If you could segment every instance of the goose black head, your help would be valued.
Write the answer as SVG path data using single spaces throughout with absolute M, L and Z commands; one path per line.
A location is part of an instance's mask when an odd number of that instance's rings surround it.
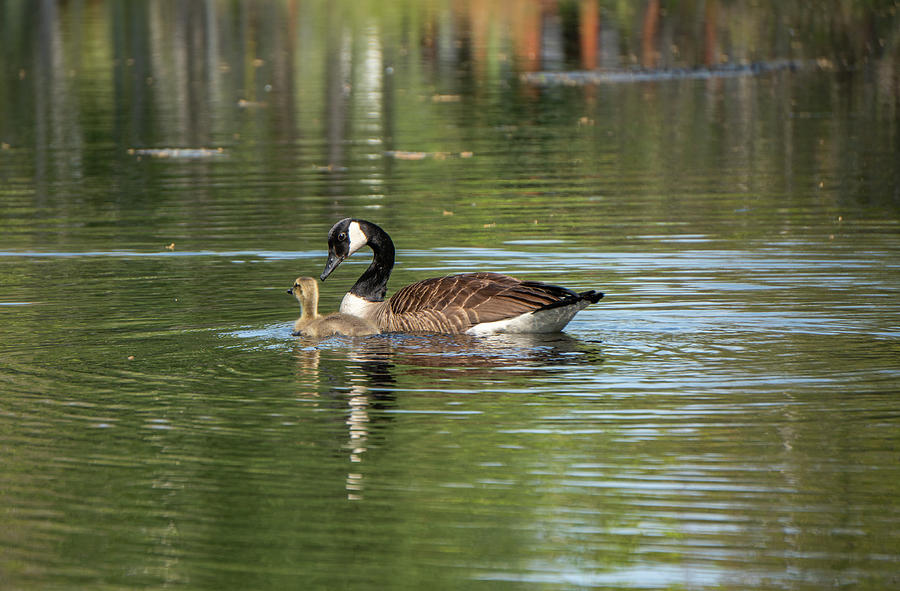
M 328 257 L 325 268 L 319 279 L 323 281 L 348 257 L 368 243 L 369 238 L 361 227 L 367 222 L 350 218 L 345 218 L 336 223 L 329 232 L 328 239 Z

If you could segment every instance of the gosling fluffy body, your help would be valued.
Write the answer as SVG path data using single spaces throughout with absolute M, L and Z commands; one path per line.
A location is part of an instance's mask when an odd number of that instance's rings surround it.
M 577 293 L 567 288 L 534 281 L 523 281 L 503 274 L 488 272 L 468 273 L 428 279 L 403 287 L 386 300 L 387 282 L 394 265 L 395 249 L 392 240 L 385 231 L 375 224 L 364 220 L 346 218 L 336 223 L 328 234 L 329 251 L 327 263 L 321 277 L 323 281 L 348 257 L 367 244 L 374 252 L 372 263 L 344 297 L 340 308 L 341 312 L 369 320 L 381 330 L 388 332 L 425 332 L 481 334 L 504 333 L 543 333 L 561 331 L 578 311 L 602 298 L 603 294 L 594 290 Z
M 301 315 L 294 324 L 293 335 L 320 338 L 333 335 L 360 336 L 377 334 L 381 331 L 374 324 L 363 318 L 337 312 L 322 316 L 318 315 L 318 286 L 315 279 L 311 277 L 298 277 L 291 288 L 286 291 L 293 294 L 301 305 Z

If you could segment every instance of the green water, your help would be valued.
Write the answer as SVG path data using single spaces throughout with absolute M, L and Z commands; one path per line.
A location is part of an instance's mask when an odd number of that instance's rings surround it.
M 897 3 L 849 3 L 839 20 L 791 2 L 767 11 L 738 3 L 660 4 L 653 29 L 654 3 L 308 3 L 46 2 L 0 2 L 0 587 L 4 589 L 497 589 L 885 589 L 897 587 L 900 558 L 900 146 L 898 142 Z M 289 336 L 298 306 L 285 291 L 298 275 L 318 276 L 325 263 L 327 230 L 345 215 L 371 219 L 391 233 L 399 253 L 388 291 L 429 276 L 487 269 L 607 294 L 558 335 L 475 337 L 401 334 L 308 341 Z M 637 82 L 535 82 L 527 72 L 700 67 L 721 62 L 796 60 L 796 67 L 733 75 L 695 75 Z M 361 250 L 321 285 L 321 311 L 332 311 L 370 260 Z

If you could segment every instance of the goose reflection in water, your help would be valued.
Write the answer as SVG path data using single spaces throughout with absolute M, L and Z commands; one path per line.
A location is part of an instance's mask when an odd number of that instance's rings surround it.
M 345 485 L 348 500 L 362 500 L 365 486 L 363 463 L 373 430 L 383 430 L 391 421 L 391 415 L 373 411 L 396 407 L 396 387 L 398 379 L 411 375 L 422 387 L 432 380 L 453 379 L 460 387 L 478 393 L 497 370 L 533 377 L 568 369 L 573 365 L 583 366 L 603 363 L 600 348 L 596 343 L 586 342 L 563 333 L 538 335 L 506 334 L 483 337 L 437 334 L 386 334 L 355 338 L 335 336 L 322 340 L 301 338 L 296 341 L 297 376 L 306 386 L 298 399 L 333 408 L 344 407 L 347 437 L 341 447 L 346 450 L 352 467 L 347 473 Z
M 323 352 L 328 352 L 330 358 L 342 357 L 347 371 L 352 368 L 369 377 L 375 387 L 390 387 L 394 380 L 393 374 L 400 365 L 407 372 L 411 370 L 426 374 L 430 368 L 441 369 L 452 368 L 456 377 L 468 375 L 477 377 L 496 369 L 502 369 L 536 375 L 552 371 L 555 367 L 603 363 L 602 353 L 598 343 L 579 339 L 564 333 L 540 334 L 499 334 L 479 337 L 461 334 L 406 334 L 394 333 L 355 338 L 335 336 L 322 340 L 298 339 L 297 355 L 303 369 L 310 370 L 317 366 Z

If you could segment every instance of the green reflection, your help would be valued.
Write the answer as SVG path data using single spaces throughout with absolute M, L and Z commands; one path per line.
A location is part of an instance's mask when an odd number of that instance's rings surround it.
M 765 7 L 739 2 L 202 2 L 28 2 L 0 1 L 0 488 L 0 586 L 15 588 L 447 588 L 498 587 L 767 588 L 888 587 L 895 577 L 898 420 L 895 408 L 898 348 L 897 2 L 779 3 Z M 489 269 L 608 293 L 557 338 L 504 341 L 401 335 L 311 344 L 288 337 L 297 304 L 284 291 L 296 275 L 321 272 L 327 228 L 346 215 L 370 218 L 387 228 L 399 247 L 392 288 L 437 274 Z M 790 59 L 797 67 L 741 75 L 577 84 L 572 72 L 674 72 Z M 367 262 L 361 252 L 338 281 L 322 284 L 322 310 L 332 310 Z M 562 72 L 556 83 L 537 84 L 524 73 Z

